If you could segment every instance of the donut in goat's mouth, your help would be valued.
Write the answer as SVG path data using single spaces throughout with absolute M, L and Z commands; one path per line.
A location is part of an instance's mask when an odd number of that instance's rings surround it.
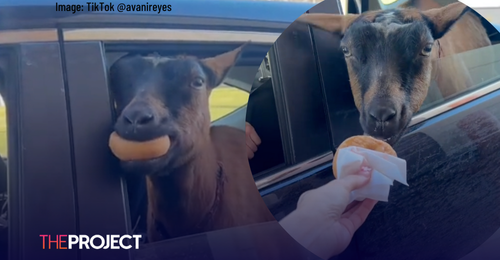
M 341 149 L 344 148 L 354 146 L 372 150 L 379 152 L 385 153 L 397 157 L 397 155 L 394 149 L 387 142 L 373 138 L 373 137 L 365 135 L 358 136 L 354 136 L 347 139 L 338 146 L 337 151 Z M 336 152 L 334 157 L 333 164 L 333 170 L 335 178 L 338 176 L 336 171 L 337 165 L 337 152 Z
M 157 158 L 162 156 L 166 154 L 170 147 L 170 140 L 169 136 L 163 136 L 153 140 L 142 142 L 137 142 L 126 140 L 122 138 L 115 132 L 110 135 L 109 142 L 109 146 L 114 155 L 119 159 L 123 161 L 127 161 L 148 160 Z

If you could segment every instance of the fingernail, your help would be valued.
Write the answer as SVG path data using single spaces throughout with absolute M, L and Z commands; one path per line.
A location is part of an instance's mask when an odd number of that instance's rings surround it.
M 360 174 L 363 175 L 367 176 L 371 174 L 372 170 L 372 168 L 366 166 L 362 166 L 360 170 Z

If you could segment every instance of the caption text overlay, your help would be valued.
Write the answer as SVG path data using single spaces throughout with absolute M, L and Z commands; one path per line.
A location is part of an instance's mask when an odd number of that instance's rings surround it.
M 101 2 L 82 2 L 82 4 L 67 4 L 56 2 L 55 4 L 57 12 L 69 12 L 74 13 L 87 11 L 88 12 L 155 12 L 159 14 L 162 12 L 168 12 L 172 11 L 172 6 L 169 4 L 150 4 L 147 2 L 143 4 L 127 4 L 123 3 Z

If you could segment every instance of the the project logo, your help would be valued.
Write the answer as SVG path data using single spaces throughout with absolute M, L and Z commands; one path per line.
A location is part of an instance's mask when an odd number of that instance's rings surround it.
M 90 237 L 87 235 L 56 235 L 55 237 L 50 235 L 39 235 L 42 239 L 42 243 L 43 249 L 72 249 L 77 245 L 79 249 L 91 249 L 131 249 L 133 246 L 135 249 L 139 249 L 139 240 L 143 235 L 107 235 L 104 237 L 100 235 L 95 235 Z M 133 238 L 135 241 L 134 246 L 131 244 Z

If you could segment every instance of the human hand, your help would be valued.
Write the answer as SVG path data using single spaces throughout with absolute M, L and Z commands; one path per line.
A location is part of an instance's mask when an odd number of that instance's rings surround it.
M 260 138 L 253 127 L 247 121 L 245 127 L 246 137 L 247 153 L 248 159 L 252 159 L 254 157 L 254 153 L 257 151 L 258 147 L 261 143 L 261 139 Z
M 281 226 L 298 242 L 303 246 L 321 258 L 326 259 L 339 254 L 347 248 L 356 230 L 362 225 L 377 202 L 367 198 L 363 202 L 355 201 L 349 204 L 351 191 L 361 188 L 368 183 L 371 177 L 372 169 L 368 167 L 362 166 L 358 173 L 347 174 L 316 189 L 310 190 L 302 194 L 297 204 L 297 209 L 280 221 Z

